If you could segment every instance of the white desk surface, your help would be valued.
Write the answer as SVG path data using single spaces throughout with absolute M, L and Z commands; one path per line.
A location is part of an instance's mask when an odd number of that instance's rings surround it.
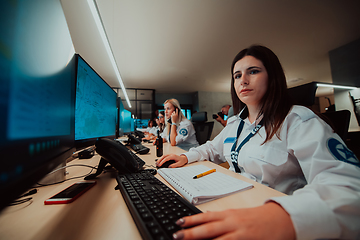
M 47 239 L 56 240 L 65 239 L 69 240 L 74 239 L 78 240 L 85 239 L 89 240 L 124 239 L 142 239 L 123 199 L 119 190 L 113 190 L 117 185 L 115 172 L 107 172 L 98 176 L 96 185 L 72 203 L 68 204 L 52 205 L 44 205 L 44 201 L 59 192 L 73 183 L 84 180 L 83 178 L 75 179 L 56 185 L 38 188 L 38 193 L 32 196 L 33 200 L 29 203 L 9 207 L 3 210 L 0 215 L 0 239 L 13 240 L 24 239 L 43 240 Z M 224 210 L 230 208 L 238 208 L 253 207 L 262 205 L 265 200 L 271 197 L 278 196 L 283 196 L 284 194 L 255 182 L 208 161 L 203 161 L 192 164 L 202 164 L 239 179 L 250 182 L 255 186 L 252 189 L 236 193 L 226 197 L 202 204 L 196 206 L 202 211 L 213 211 Z M 144 145 L 151 149 L 149 153 L 145 155 L 139 155 L 146 163 L 146 165 L 155 165 L 156 154 L 155 147 L 148 143 Z M 95 166 L 99 163 L 100 155 L 96 155 L 90 159 L 78 159 L 70 162 L 66 165 L 81 164 Z M 90 168 L 84 167 L 71 167 L 66 170 L 69 172 L 67 178 L 84 175 L 90 171 Z M 172 153 L 179 154 L 185 152 L 177 147 L 172 147 L 170 144 L 164 143 L 164 153 Z M 156 176 L 168 185 L 158 173 Z

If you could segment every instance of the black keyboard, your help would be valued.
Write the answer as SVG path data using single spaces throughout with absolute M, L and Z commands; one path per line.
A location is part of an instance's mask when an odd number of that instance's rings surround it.
M 122 195 L 133 218 L 141 234 L 143 239 L 172 239 L 172 234 L 181 229 L 175 222 L 182 217 L 201 213 L 201 211 L 168 187 L 154 176 L 147 172 L 136 173 L 120 175 L 116 178 Z

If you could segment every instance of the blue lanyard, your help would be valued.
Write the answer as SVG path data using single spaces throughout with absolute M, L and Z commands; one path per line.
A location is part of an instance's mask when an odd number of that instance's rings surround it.
M 263 120 L 260 121 L 260 122 L 249 134 L 240 144 L 236 150 L 237 141 L 243 129 L 244 123 L 245 122 L 241 119 L 240 118 L 240 123 L 237 132 L 237 136 L 236 140 L 233 145 L 231 149 L 231 159 L 236 172 L 239 173 L 241 172 L 238 165 L 238 155 L 241 149 L 250 139 L 250 138 L 254 136 L 262 126 L 263 122 Z

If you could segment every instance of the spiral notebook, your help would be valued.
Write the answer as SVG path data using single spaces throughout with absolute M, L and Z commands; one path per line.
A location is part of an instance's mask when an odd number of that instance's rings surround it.
M 195 205 L 199 204 L 220 198 L 231 194 L 240 191 L 252 188 L 253 185 L 244 181 L 240 180 L 219 172 L 214 172 L 205 176 L 195 179 L 193 179 L 194 176 L 207 171 L 211 169 L 203 165 L 194 165 L 196 166 L 191 166 L 179 168 L 164 168 L 158 169 L 158 173 L 173 187 L 186 199 L 191 203 Z

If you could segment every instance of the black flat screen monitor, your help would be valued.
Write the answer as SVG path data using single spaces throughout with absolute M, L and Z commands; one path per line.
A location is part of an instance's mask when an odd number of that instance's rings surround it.
M 1 25 L 0 48 L 0 184 L 0 211 L 19 196 L 30 188 L 44 176 L 66 160 L 74 152 L 74 123 L 76 60 L 71 55 L 71 40 L 64 15 L 59 1 L 37 0 L 33 1 L 17 1 L 15 5 L 10 1 L 3 1 L 0 10 Z
M 120 117 L 122 110 L 123 109 L 124 109 L 122 101 L 120 97 L 117 97 L 117 114 L 116 131 L 116 138 L 118 138 L 122 136 L 123 134 L 122 130 L 120 128 L 120 124 L 121 118 L 120 120 L 121 116 Z
M 81 56 L 77 54 L 77 69 L 76 92 L 75 123 L 75 143 L 77 150 L 95 144 L 96 139 L 104 137 L 114 139 L 115 137 L 117 114 L 117 94 Z
M 119 117 L 118 115 L 119 127 L 119 136 L 122 136 L 131 133 L 135 131 L 135 120 L 132 116 L 132 112 L 124 108 L 123 102 L 122 102 L 120 96 L 118 99 L 118 109 Z
M 132 113 L 129 111 L 125 109 L 122 109 L 122 111 L 120 111 L 120 117 L 119 115 L 120 123 L 120 132 L 123 134 L 127 134 L 131 133 L 135 131 L 135 123 L 133 118 L 132 117 Z

